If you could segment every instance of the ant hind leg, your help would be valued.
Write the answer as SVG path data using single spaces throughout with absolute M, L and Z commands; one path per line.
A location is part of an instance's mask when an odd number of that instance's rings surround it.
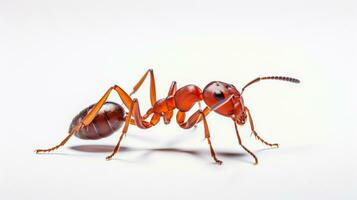
M 42 153 L 49 152 L 53 151 L 66 144 L 71 137 L 79 130 L 83 127 L 91 123 L 94 118 L 106 101 L 112 90 L 117 88 L 116 87 L 120 88 L 117 86 L 113 86 L 115 87 L 110 87 L 98 102 L 85 117 L 80 124 L 73 128 L 65 139 L 60 142 L 61 143 L 53 147 L 46 149 L 38 149 L 34 151 L 37 153 Z M 130 97 L 128 98 L 123 97 L 122 99 L 125 104 L 127 105 L 130 100 Z

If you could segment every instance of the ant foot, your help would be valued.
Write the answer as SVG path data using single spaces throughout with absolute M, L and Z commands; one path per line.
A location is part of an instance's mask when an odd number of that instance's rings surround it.
M 220 160 L 215 160 L 216 164 L 221 165 L 224 163 Z
M 34 151 L 36 154 L 44 153 L 49 152 L 51 151 L 49 150 L 38 149 Z
M 113 155 L 109 155 L 111 156 L 106 157 L 107 162 L 108 161 L 112 160 Z

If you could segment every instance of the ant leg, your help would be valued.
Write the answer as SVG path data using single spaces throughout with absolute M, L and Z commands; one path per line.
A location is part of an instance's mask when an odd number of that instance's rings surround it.
M 202 121 L 202 117 L 200 114 L 200 110 L 198 110 L 190 116 L 188 120 L 185 123 L 186 112 L 178 111 L 176 117 L 177 122 L 181 128 L 186 129 L 188 129 L 192 127 L 196 124 Z M 214 111 L 224 105 L 234 97 L 235 96 L 231 95 L 226 98 L 213 105 L 212 107 L 208 107 L 208 106 L 202 111 L 206 117 L 211 111 Z
M 153 115 L 153 108 L 150 108 L 143 117 L 144 120 L 148 118 L 152 113 Z
M 106 160 L 111 160 L 112 158 L 119 149 L 120 148 L 120 144 L 124 136 L 128 130 L 129 125 L 133 111 L 134 106 L 134 102 L 136 102 L 136 99 L 134 99 L 130 107 L 128 115 L 126 117 L 125 124 L 119 139 L 117 143 L 117 144 L 113 150 L 113 151 L 107 158 L 106 156 Z
M 106 101 L 113 89 L 118 93 L 121 99 L 127 107 L 130 107 L 132 101 L 129 95 L 117 85 L 114 86 L 109 88 L 106 92 L 98 102 L 84 118 L 81 123 L 72 129 L 67 137 L 59 144 L 51 148 L 47 149 L 39 149 L 35 150 L 36 153 L 40 153 L 53 151 L 66 144 L 66 143 L 74 134 L 76 132 L 83 127 L 84 127 L 90 124 L 97 114 Z
M 134 94 L 141 86 L 145 80 L 148 74 L 150 73 L 150 95 L 151 105 L 153 106 L 155 104 L 156 100 L 156 88 L 154 74 L 152 69 L 149 69 L 142 77 L 138 82 L 133 88 L 133 91 L 128 95 L 130 96 Z
M 135 122 L 135 125 L 140 128 L 145 129 L 149 128 L 157 124 L 158 120 L 160 119 L 160 115 L 157 116 L 155 113 L 152 118 L 150 123 L 144 120 L 141 115 L 139 106 L 138 101 L 137 99 L 133 99 L 129 111 L 128 115 L 126 117 L 125 124 L 117 144 L 113 150 L 112 154 L 105 158 L 108 160 L 112 159 L 112 158 L 118 151 L 120 147 L 121 142 L 123 138 L 126 134 L 128 130 L 129 126 L 129 124 L 132 124 L 132 122 Z M 132 120 L 132 117 L 134 117 L 134 120 Z
M 165 112 L 163 116 L 164 122 L 165 124 L 169 124 L 171 121 L 173 114 L 173 110 L 171 110 L 166 112 Z
M 198 102 L 199 109 L 201 110 L 202 109 L 201 102 Z M 197 128 L 197 122 L 194 126 L 194 128 Z M 200 117 L 199 121 L 203 120 L 201 119 Z
M 249 110 L 246 106 L 245 109 L 246 113 L 247 112 L 250 124 L 251 130 L 255 137 L 255 138 L 259 140 L 266 145 L 272 147 L 274 146 L 278 148 L 279 146 L 280 145 L 276 143 L 272 144 L 268 142 L 267 142 L 259 136 L 255 130 L 253 120 Z
M 222 164 L 222 161 L 218 160 L 217 158 L 210 139 L 210 134 L 206 117 L 209 113 L 210 109 L 207 107 L 202 111 L 203 110 L 199 110 L 192 114 L 186 122 L 184 122 L 185 118 L 185 112 L 183 112 L 179 111 L 177 115 L 177 121 L 180 127 L 184 129 L 188 129 L 193 127 L 202 120 L 203 120 L 205 132 L 205 137 L 207 140 L 209 145 L 212 158 L 214 159 L 217 164 Z
M 155 104 L 156 100 L 156 86 L 155 81 L 154 74 L 152 69 L 150 69 L 146 71 L 146 72 L 141 78 L 138 82 L 133 88 L 133 91 L 128 95 L 131 96 L 141 87 L 141 86 L 146 79 L 147 76 L 150 72 L 150 99 L 152 107 Z M 144 120 L 148 118 L 153 112 L 152 108 L 151 107 L 143 117 Z M 129 123 L 133 124 L 132 122 Z
M 203 111 L 200 109 L 191 115 L 185 123 L 186 112 L 180 111 L 177 112 L 176 118 L 177 122 L 181 128 L 186 129 L 192 128 L 194 126 L 198 123 L 203 120 L 205 131 L 205 138 L 207 138 L 209 146 L 210 146 L 211 155 L 215 161 L 219 164 L 223 164 L 221 163 L 223 162 L 217 159 L 211 143 L 207 120 L 206 121 L 206 117 L 210 112 L 215 110 L 219 108 L 224 105 L 234 97 L 235 96 L 231 95 L 226 98 L 220 101 L 211 107 L 211 108 L 207 106 Z
M 150 123 L 153 127 L 154 126 L 158 123 L 159 123 L 161 116 L 160 114 L 156 113 L 154 113 L 150 121 Z
M 235 128 L 238 140 L 239 145 L 247 152 L 252 156 L 253 156 L 253 157 L 255 161 L 255 165 L 258 164 L 258 160 L 254 153 L 253 153 L 243 145 L 239 134 L 237 125 L 235 121 L 234 122 Z
M 177 122 L 181 128 L 185 129 L 189 129 L 193 127 L 202 120 L 202 117 L 201 112 L 206 116 L 209 114 L 210 110 L 207 106 L 203 111 L 199 110 L 198 110 L 190 116 L 186 122 L 185 123 L 186 112 L 178 111 L 176 117 Z
M 204 112 L 201 110 L 199 110 L 199 112 L 202 117 L 204 125 L 205 134 L 205 138 L 207 139 L 210 149 L 211 157 L 214 159 L 217 164 L 221 165 L 223 163 L 222 161 L 217 159 L 215 152 L 212 146 L 212 144 L 210 138 L 210 133 L 208 125 Z
M 175 94 L 177 90 L 177 85 L 176 81 L 173 81 L 171 85 L 168 93 L 168 97 L 169 97 Z
M 176 81 L 173 81 L 171 85 L 167 96 L 166 99 L 171 98 L 172 98 L 172 96 L 176 93 L 177 89 L 177 85 Z M 164 122 L 165 124 L 169 124 L 171 121 L 173 114 L 173 110 L 168 110 L 170 111 L 165 112 L 163 115 Z
M 83 127 L 89 124 L 94 118 L 97 113 L 103 105 L 107 99 L 109 95 L 113 89 L 113 87 L 110 87 L 103 96 L 93 108 L 87 115 L 80 124 L 73 128 L 70 132 L 68 136 L 59 144 L 51 148 L 47 149 L 39 149 L 35 150 L 36 153 L 49 152 L 57 149 L 65 144 L 73 135 L 76 132 Z
M 57 149 L 62 146 L 66 144 L 68 140 L 72 137 L 73 134 L 83 127 L 83 125 L 81 124 L 79 125 L 78 125 L 72 129 L 66 138 L 62 141 L 61 142 L 61 143 L 51 148 L 47 149 L 38 149 L 34 151 L 37 153 L 43 153 L 52 151 Z

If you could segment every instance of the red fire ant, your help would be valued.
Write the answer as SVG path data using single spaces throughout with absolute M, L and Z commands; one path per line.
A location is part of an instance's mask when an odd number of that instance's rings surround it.
M 95 104 L 88 107 L 79 113 L 73 120 L 70 126 L 69 135 L 58 145 L 48 149 L 38 149 L 35 153 L 48 152 L 53 151 L 63 145 L 74 135 L 82 139 L 100 139 L 109 136 L 121 127 L 124 122 L 124 127 L 117 144 L 111 154 L 105 159 L 110 160 L 119 149 L 122 139 L 127 132 L 130 125 L 134 125 L 142 129 L 146 129 L 156 125 L 162 117 L 165 124 L 169 124 L 175 109 L 177 109 L 176 120 L 179 126 L 184 129 L 191 128 L 200 122 L 203 122 L 205 134 L 210 150 L 211 155 L 217 164 L 222 164 L 222 161 L 218 160 L 210 140 L 210 133 L 206 117 L 211 111 L 232 119 L 234 123 L 239 145 L 254 158 L 255 164 L 259 163 L 257 157 L 248 149 L 243 145 L 238 130 L 237 125 L 244 125 L 248 117 L 252 133 L 256 138 L 266 145 L 277 148 L 279 144 L 267 142 L 260 137 L 255 130 L 251 114 L 249 110 L 244 104 L 242 94 L 247 87 L 259 81 L 269 79 L 286 81 L 294 83 L 300 83 L 298 79 L 288 77 L 276 76 L 261 77 L 253 80 L 244 86 L 241 93 L 236 89 L 234 85 L 218 81 L 210 82 L 202 91 L 198 86 L 191 84 L 178 89 L 175 80 L 171 85 L 167 97 L 156 101 L 156 88 L 153 70 L 149 69 L 134 87 L 130 94 L 126 93 L 122 88 L 116 85 L 110 87 L 99 101 Z M 141 86 L 149 73 L 150 77 L 150 98 L 152 107 L 147 111 L 145 115 L 141 115 L 137 98 L 132 99 L 131 97 Z M 106 101 L 112 90 L 116 91 L 129 111 L 126 114 L 123 107 L 115 103 Z M 187 112 L 193 107 L 195 103 L 199 103 L 203 100 L 207 106 L 203 110 L 199 109 L 194 113 L 185 121 Z M 145 120 L 151 115 L 150 121 Z

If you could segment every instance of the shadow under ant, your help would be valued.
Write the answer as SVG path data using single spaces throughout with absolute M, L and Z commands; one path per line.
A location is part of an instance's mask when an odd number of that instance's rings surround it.
M 154 152 L 158 152 L 179 153 L 188 154 L 196 157 L 203 158 L 209 157 L 209 152 L 205 150 L 198 150 L 200 149 L 192 150 L 186 150 L 175 148 L 139 148 L 127 147 L 123 146 L 120 148 L 120 152 L 147 151 L 140 156 L 136 159 L 148 158 L 147 157 Z M 69 147 L 72 150 L 83 152 L 92 153 L 111 153 L 115 146 L 113 145 L 78 145 Z M 250 156 L 244 153 L 228 151 L 222 151 L 218 150 L 219 151 L 216 151 L 217 156 L 218 156 L 222 158 L 239 158 L 248 156 L 249 157 Z M 254 152 L 259 152 L 271 149 L 272 148 L 263 148 L 265 149 L 260 149 Z M 238 159 L 241 161 L 248 163 L 252 163 L 252 162 L 244 160 Z
M 115 146 L 111 145 L 78 145 L 69 147 L 71 149 L 76 151 L 92 153 L 108 153 L 112 152 Z M 129 149 L 134 150 L 130 148 L 122 146 L 121 148 L 120 146 L 120 151 L 129 151 Z

